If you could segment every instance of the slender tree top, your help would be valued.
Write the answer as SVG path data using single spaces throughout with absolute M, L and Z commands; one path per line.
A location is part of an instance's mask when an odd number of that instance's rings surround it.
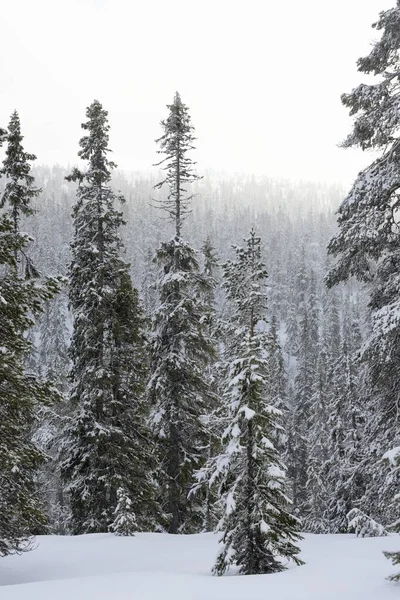
M 219 261 L 217 253 L 209 237 L 209 235 L 204 242 L 201 249 L 204 259 L 204 274 L 208 277 L 213 277 L 214 271 L 219 265 Z
M 79 144 L 81 148 L 77 155 L 82 159 L 89 162 L 89 171 L 83 172 L 76 167 L 70 176 L 65 178 L 69 181 L 77 181 L 81 184 L 85 179 L 88 184 L 99 186 L 103 185 L 109 182 L 111 178 L 111 170 L 118 166 L 112 161 L 108 160 L 108 153 L 112 151 L 108 148 L 109 136 L 108 111 L 104 110 L 101 104 L 98 100 L 94 100 L 86 110 L 87 123 L 82 123 L 81 127 L 89 134 L 81 138 Z
M 235 320 L 247 322 L 250 314 L 256 323 L 257 320 L 264 320 L 267 307 L 266 300 L 266 282 L 268 275 L 264 264 L 261 259 L 261 238 L 256 235 L 253 227 L 250 232 L 250 236 L 244 240 L 246 244 L 245 247 L 234 246 L 236 254 L 236 260 L 230 261 L 223 265 L 225 281 L 224 286 L 227 292 L 228 298 L 235 304 Z
M 14 111 L 11 117 L 7 133 L 0 129 L 0 146 L 2 141 L 7 140 L 8 144 L 6 154 L 0 174 L 8 179 L 4 192 L 0 200 L 0 207 L 4 207 L 8 204 L 13 215 L 16 230 L 21 213 L 27 216 L 33 214 L 33 210 L 30 206 L 31 200 L 40 194 L 41 188 L 34 188 L 34 177 L 30 174 L 31 168 L 30 162 L 36 159 L 36 155 L 25 152 L 22 143 L 21 127 L 18 112 Z
M 156 190 L 165 184 L 169 185 L 169 194 L 166 200 L 159 201 L 160 206 L 169 213 L 171 220 L 175 222 L 177 235 L 179 238 L 183 218 L 190 210 L 190 204 L 193 194 L 187 195 L 187 185 L 201 178 L 194 171 L 195 162 L 186 155 L 189 151 L 194 149 L 193 143 L 196 139 L 193 134 L 194 128 L 191 123 L 188 107 L 182 103 L 179 93 L 176 92 L 173 103 L 167 106 L 169 114 L 166 120 L 160 121 L 165 134 L 155 141 L 161 146 L 158 153 L 166 156 L 154 166 L 164 165 L 161 170 L 166 171 L 166 177 L 155 186 Z

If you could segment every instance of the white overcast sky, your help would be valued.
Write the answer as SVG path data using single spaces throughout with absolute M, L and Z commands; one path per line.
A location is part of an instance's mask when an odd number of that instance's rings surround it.
M 6 125 L 10 114 L 15 108 L 19 111 L 27 150 L 36 153 L 39 164 L 75 164 L 85 107 L 96 97 L 109 112 L 113 158 L 123 170 L 148 170 L 157 159 L 154 139 L 160 135 L 160 122 L 177 89 L 190 109 L 198 140 L 195 156 L 200 172 L 207 168 L 306 179 L 350 182 L 370 158 L 357 151 L 338 149 L 337 145 L 349 130 L 351 122 L 340 102 L 340 94 L 350 90 L 362 80 L 356 69 L 357 58 L 366 54 L 378 33 L 370 27 L 380 12 L 394 5 L 394 0 L 126 0 L 0 0 L 0 125 Z

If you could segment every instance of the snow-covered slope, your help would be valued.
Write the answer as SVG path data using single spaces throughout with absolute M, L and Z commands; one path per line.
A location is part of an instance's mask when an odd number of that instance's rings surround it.
M 213 577 L 210 572 L 217 550 L 217 537 L 212 534 L 181 536 L 158 534 L 138 534 L 133 538 L 119 538 L 112 535 L 91 535 L 72 537 L 38 537 L 36 550 L 21 556 L 13 556 L 0 559 L 0 600 L 128 600 L 247 600 L 338 600 L 382 600 L 400 598 L 400 585 L 386 581 L 385 577 L 394 570 L 382 554 L 382 550 L 399 550 L 400 536 L 396 535 L 384 538 L 359 539 L 349 535 L 307 535 L 301 544 L 303 557 L 307 564 L 301 567 L 292 567 L 283 573 L 261 576 L 235 576 Z

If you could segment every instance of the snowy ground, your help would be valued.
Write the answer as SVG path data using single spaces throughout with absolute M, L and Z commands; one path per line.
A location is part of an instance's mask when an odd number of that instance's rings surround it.
M 217 550 L 217 537 L 212 534 L 177 536 L 162 534 L 138 534 L 133 538 L 119 538 L 112 535 L 100 534 L 74 537 L 38 537 L 37 549 L 21 556 L 13 556 L 0 559 L 0 600 L 126 600 L 248 600 L 386 600 L 400 597 L 400 585 L 386 581 L 385 577 L 393 571 L 391 563 L 383 557 L 382 550 L 400 550 L 400 536 L 396 535 L 385 538 L 358 539 L 350 535 L 307 535 L 301 544 L 303 559 L 307 561 L 306 566 L 290 568 L 287 572 L 263 576 L 235 576 L 213 577 L 210 572 Z

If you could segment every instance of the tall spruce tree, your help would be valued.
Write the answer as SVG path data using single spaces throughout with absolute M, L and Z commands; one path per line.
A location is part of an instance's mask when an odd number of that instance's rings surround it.
M 207 311 L 204 301 L 204 293 L 212 288 L 213 281 L 201 273 L 194 249 L 181 238 L 182 222 L 189 209 L 192 196 L 187 186 L 200 178 L 194 172 L 194 164 L 189 154 L 195 140 L 187 106 L 182 103 L 180 96 L 176 93 L 173 103 L 168 106 L 169 115 L 161 124 L 165 134 L 157 140 L 165 157 L 160 163 L 167 175 L 155 188 L 168 184 L 169 193 L 161 203 L 162 208 L 168 213 L 175 226 L 175 235 L 172 240 L 161 244 L 155 258 L 160 268 L 160 277 L 158 285 L 160 304 L 155 313 L 153 322 L 152 373 L 148 388 L 153 405 L 153 426 L 157 439 L 161 466 L 159 476 L 162 503 L 167 519 L 167 528 L 170 533 L 199 530 L 202 523 L 202 510 L 196 497 L 187 498 L 193 481 L 193 472 L 203 463 L 207 441 L 207 433 L 203 417 L 212 398 L 209 382 L 205 374 L 205 369 L 214 351 L 208 338 L 205 323 Z
M 304 516 L 307 511 L 306 505 L 308 500 L 307 487 L 307 472 L 309 465 L 309 423 L 312 412 L 312 400 L 314 389 L 319 337 L 319 309 L 316 296 L 316 284 L 313 274 L 307 274 L 303 268 L 299 273 L 300 291 L 300 308 L 301 312 L 300 325 L 300 335 L 298 353 L 298 373 L 295 381 L 296 387 L 296 392 L 291 420 L 290 445 L 290 454 L 288 453 L 289 474 L 293 484 L 293 502 L 300 515 Z
M 31 168 L 30 161 L 36 160 L 36 156 L 25 151 L 22 145 L 23 137 L 21 133 L 21 127 L 18 112 L 15 110 L 11 117 L 7 133 L 2 135 L 7 139 L 7 145 L 6 154 L 0 174 L 7 179 L 4 191 L 0 200 L 0 208 L 6 207 L 13 223 L 15 237 L 19 234 L 21 217 L 32 215 L 34 211 L 31 205 L 32 200 L 40 194 L 41 189 L 34 186 L 34 178 L 31 174 Z M 37 275 L 32 263 L 25 252 L 15 250 L 17 263 L 17 267 L 22 262 L 20 258 L 24 258 L 23 264 L 19 267 L 27 271 L 29 275 Z M 25 273 L 21 273 L 23 277 Z
M 31 200 L 39 194 L 40 190 L 34 186 L 34 179 L 30 174 L 31 167 L 29 161 L 36 157 L 24 151 L 18 113 L 12 115 L 8 131 L 0 130 L 0 144 L 6 139 L 8 143 L 6 154 L 0 174 L 6 176 L 7 180 L 0 204 L 7 212 L 2 215 L 0 225 L 0 337 L 1 341 L 0 366 L 0 556 L 29 549 L 31 534 L 41 528 L 46 521 L 36 487 L 36 473 L 45 457 L 31 439 L 31 433 L 36 413 L 42 404 L 49 404 L 59 399 L 58 393 L 49 382 L 41 380 L 37 375 L 26 370 L 27 359 L 32 349 L 29 333 L 34 324 L 34 320 L 43 310 L 44 304 L 59 291 L 59 281 L 47 278 L 41 285 L 35 277 L 39 273 L 33 268 L 27 252 L 29 237 L 20 233 L 20 216 L 32 214 Z
M 41 494 L 44 500 L 50 530 L 55 533 L 65 534 L 69 515 L 69 508 L 60 472 L 59 448 L 64 437 L 65 431 L 72 413 L 69 398 L 69 381 L 70 361 L 68 352 L 69 336 L 67 329 L 67 299 L 64 289 L 57 297 L 46 303 L 38 328 L 38 337 L 37 362 L 41 374 L 47 378 L 58 390 L 62 396 L 62 400 L 53 406 L 43 406 L 37 414 L 37 425 L 34 438 L 40 449 L 46 454 L 47 460 L 40 470 L 38 477 Z
M 86 172 L 75 169 L 67 180 L 78 182 L 77 199 L 73 213 L 75 229 L 69 273 L 70 280 L 69 299 L 74 321 L 70 354 L 72 361 L 72 388 L 71 401 L 75 409 L 62 450 L 63 459 L 62 472 L 67 485 L 72 510 L 71 527 L 73 533 L 105 532 L 114 521 L 118 489 L 123 488 L 131 501 L 139 528 L 153 528 L 156 511 L 152 473 L 154 469 L 151 440 L 146 424 L 147 406 L 144 393 L 147 361 L 143 336 L 144 320 L 137 293 L 133 287 L 129 274 L 129 265 L 120 258 L 122 247 L 119 230 L 124 221 L 114 204 L 124 199 L 110 188 L 111 172 L 116 166 L 108 157 L 109 128 L 107 113 L 96 99 L 86 110 L 87 122 L 81 125 L 87 134 L 80 141 L 79 157 L 88 163 Z
M 306 495 L 306 501 L 304 507 L 303 530 L 315 533 L 329 533 L 329 525 L 325 515 L 328 498 L 328 493 L 325 478 L 325 467 L 328 456 L 328 442 L 329 438 L 328 423 L 330 388 L 327 375 L 328 361 L 325 339 L 322 337 L 319 342 L 317 362 L 310 405 L 310 412 L 308 420 L 308 450 L 307 477 L 305 489 Z
M 366 445 L 370 450 L 369 462 L 373 464 L 371 484 L 376 492 L 367 491 L 367 497 L 374 503 L 366 510 L 390 523 L 391 510 L 388 498 L 394 494 L 399 481 L 382 468 L 381 457 L 387 448 L 398 446 L 400 442 L 400 343 L 400 279 L 399 275 L 400 257 L 399 219 L 400 157 L 399 122 L 398 115 L 400 59 L 400 2 L 397 0 L 395 7 L 381 13 L 373 27 L 382 34 L 367 56 L 358 60 L 358 70 L 362 73 L 375 76 L 375 82 L 361 84 L 349 93 L 342 96 L 342 101 L 354 118 L 353 130 L 343 143 L 343 147 L 356 147 L 377 152 L 379 156 L 358 175 L 348 195 L 339 209 L 339 230 L 329 245 L 329 252 L 338 259 L 328 275 L 328 285 L 333 286 L 353 276 L 368 284 L 370 292 L 371 330 L 363 346 L 362 357 L 368 368 L 368 387 L 365 394 L 370 408 L 371 423 L 368 427 L 368 439 Z
M 236 247 L 236 260 L 228 262 L 224 267 L 225 286 L 233 311 L 231 326 L 232 330 L 231 341 L 227 350 L 227 378 L 225 387 L 226 427 L 223 437 L 223 449 L 219 455 L 211 459 L 199 475 L 199 480 L 206 476 L 211 484 L 218 482 L 220 502 L 223 506 L 223 516 L 217 528 L 223 532 L 221 540 L 222 546 L 213 571 L 221 576 L 232 565 L 239 566 L 239 573 L 248 574 L 271 573 L 285 569 L 279 558 L 293 559 L 298 565 L 302 562 L 297 556 L 299 550 L 294 542 L 299 539 L 296 529 L 298 521 L 287 512 L 288 500 L 286 490 L 285 469 L 276 445 L 282 431 L 280 421 L 281 411 L 270 403 L 268 368 L 268 334 L 265 327 L 266 303 L 266 293 L 265 286 L 267 274 L 261 259 L 260 239 L 252 230 L 244 248 Z
M 58 291 L 58 283 L 54 280 L 49 280 L 40 285 L 33 279 L 22 279 L 17 274 L 17 263 L 14 254 L 25 251 L 27 243 L 26 237 L 15 233 L 13 221 L 7 215 L 3 215 L 0 222 L 0 336 L 1 340 L 0 363 L 0 547 L 0 556 L 29 549 L 32 533 L 38 530 L 46 521 L 43 513 L 35 483 L 36 472 L 45 457 L 30 439 L 30 435 L 36 412 L 41 403 L 49 403 L 58 399 L 57 391 L 47 382 L 42 381 L 32 373 L 26 374 L 24 367 L 25 359 L 31 347 L 26 335 L 34 323 L 33 318 L 42 311 L 44 303 Z
M 211 403 L 208 407 L 204 419 L 208 437 L 207 448 L 207 460 L 209 460 L 219 452 L 222 431 L 220 427 L 221 421 L 220 417 L 221 401 L 221 380 L 220 375 L 221 369 L 220 354 L 217 350 L 216 360 L 207 366 L 206 375 L 210 387 L 214 392 Z M 206 310 L 204 321 L 206 332 L 218 350 L 221 343 L 222 332 L 216 310 L 215 285 L 205 288 L 203 295 Z M 217 498 L 215 486 L 210 486 L 208 481 L 204 480 L 203 490 L 204 494 L 204 513 L 202 531 L 214 531 L 219 519 Z M 206 238 L 201 249 L 203 261 L 203 275 L 215 282 L 215 276 L 220 265 L 216 251 L 209 237 Z

